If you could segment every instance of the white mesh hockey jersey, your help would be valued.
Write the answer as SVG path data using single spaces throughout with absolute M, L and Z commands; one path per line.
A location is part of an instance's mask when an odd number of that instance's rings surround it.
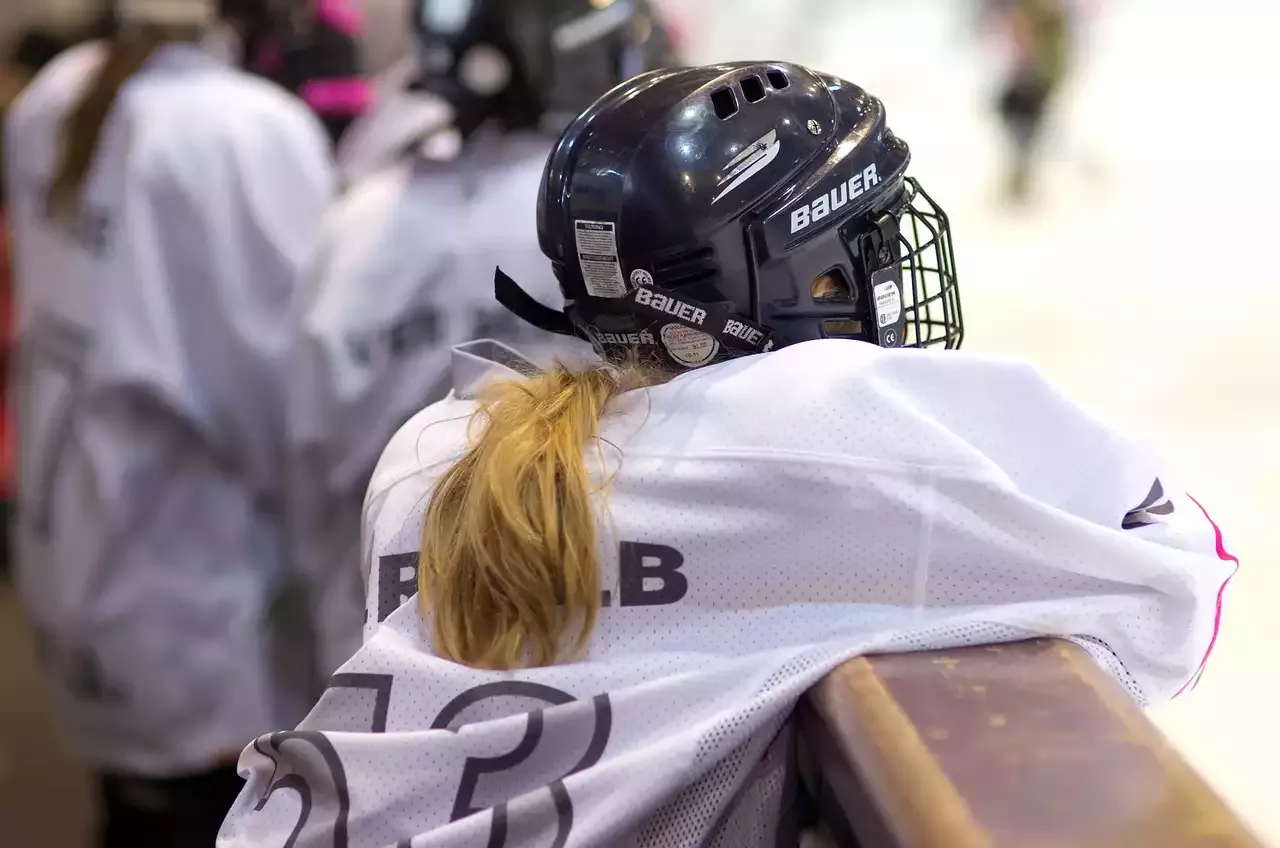
M 306 108 L 269 84 L 226 66 L 194 46 L 164 46 L 123 88 L 103 131 L 75 227 L 53 222 L 45 215 L 45 195 L 55 166 L 62 125 L 103 62 L 104 45 L 96 42 L 68 52 L 43 72 L 9 112 L 7 156 L 18 309 L 16 399 L 20 422 L 17 566 L 21 594 L 43 639 L 45 661 L 79 754 L 97 767 L 154 776 L 200 771 L 251 736 L 304 714 L 309 700 L 286 707 L 280 673 L 269 666 L 268 607 L 284 585 L 282 500 L 285 422 L 284 393 L 299 286 L 335 183 L 326 137 Z M 306 645 L 289 644 L 287 663 L 301 665 Z
M 1184 687 L 1204 662 L 1214 638 L 1220 592 L 1233 570 L 1215 527 L 1196 503 L 1172 486 L 1163 465 L 1144 448 L 1093 420 L 1025 365 L 957 353 L 892 350 L 827 339 L 701 369 L 616 401 L 587 460 L 598 476 L 613 475 L 600 541 L 604 609 L 586 657 L 577 663 L 511 672 L 477 671 L 436 658 L 414 594 L 415 553 L 426 500 L 440 474 L 464 447 L 470 377 L 461 373 L 489 346 L 482 343 L 457 352 L 459 391 L 413 418 L 387 447 L 369 490 L 366 531 L 371 540 L 368 638 L 299 730 L 257 739 L 240 760 L 249 781 L 222 830 L 220 846 L 401 846 L 772 846 L 784 798 L 787 718 L 798 697 L 837 664 L 859 653 L 976 644 L 1054 633 L 1078 640 L 1140 701 L 1166 699 Z
M 358 645 L 364 607 L 358 575 L 361 503 L 379 454 L 399 427 L 424 406 L 449 392 L 449 352 L 453 345 L 488 336 L 521 346 L 532 353 L 590 351 L 588 346 L 534 329 L 501 307 L 493 298 L 495 263 L 529 281 L 531 293 L 553 309 L 563 305 L 557 282 L 538 245 L 535 224 L 537 189 L 553 139 L 540 134 L 480 136 L 471 140 L 458 160 L 434 161 L 401 153 L 395 162 L 374 167 L 342 196 L 327 217 L 322 245 L 308 293 L 291 386 L 291 448 L 296 461 L 293 561 L 304 564 L 320 594 L 315 598 L 317 630 L 325 642 L 329 671 L 348 658 Z M 382 132 L 402 139 L 394 148 L 404 150 L 400 112 L 389 106 L 354 126 L 357 137 L 376 147 Z M 416 95 L 428 112 L 433 98 Z M 420 121 L 411 136 L 425 132 Z

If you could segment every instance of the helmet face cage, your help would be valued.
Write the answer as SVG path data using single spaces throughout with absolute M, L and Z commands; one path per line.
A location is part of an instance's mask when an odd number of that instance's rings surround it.
M 962 344 L 964 332 L 949 220 L 943 211 L 912 177 L 905 180 L 906 202 L 900 222 L 899 242 L 902 256 L 901 264 L 903 309 L 906 322 L 904 346 L 921 348 L 941 345 L 947 349 L 958 349 Z
M 963 325 L 949 220 L 914 178 L 903 175 L 871 209 L 831 221 L 799 242 L 788 243 L 781 253 L 754 265 L 755 286 L 749 297 L 728 277 L 717 281 L 736 304 L 756 303 L 752 318 L 777 333 L 779 346 L 820 338 L 844 338 L 888 347 L 959 347 L 963 339 Z M 785 238 L 787 213 L 795 208 L 791 203 L 771 212 L 767 219 L 747 224 L 748 241 L 768 238 L 771 225 L 774 237 Z M 732 228 L 720 242 L 724 256 L 740 239 Z M 779 218 L 785 228 L 775 229 Z

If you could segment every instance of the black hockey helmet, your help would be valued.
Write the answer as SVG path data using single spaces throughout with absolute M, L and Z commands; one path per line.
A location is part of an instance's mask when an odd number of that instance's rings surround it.
M 665 27 L 647 0 L 413 0 L 412 21 L 419 53 L 420 75 L 417 86 L 447 99 L 455 109 L 458 128 L 465 137 L 488 120 L 495 119 L 510 129 L 536 125 L 547 114 L 563 114 L 565 123 L 610 88 L 644 71 L 675 64 Z
M 687 368 L 816 338 L 851 338 L 890 347 L 960 346 L 963 329 L 948 219 L 914 179 L 905 176 L 910 150 L 887 126 L 883 103 L 849 82 L 788 63 L 739 63 L 651 72 L 613 89 L 578 117 L 563 133 L 545 168 L 537 214 L 541 248 L 553 263 L 566 299 L 564 314 L 537 305 L 500 271 L 495 279 L 499 301 L 544 330 L 586 337 L 604 357 L 615 360 L 649 351 L 668 366 Z

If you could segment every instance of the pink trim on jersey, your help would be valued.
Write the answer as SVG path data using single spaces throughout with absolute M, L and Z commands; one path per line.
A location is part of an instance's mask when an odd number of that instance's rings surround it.
M 298 92 L 301 97 L 315 112 L 324 115 L 359 115 L 370 107 L 372 100 L 372 89 L 367 79 L 356 77 L 311 80 L 303 84 Z
M 1239 559 L 1226 551 L 1221 530 L 1201 504 L 1191 494 L 1186 495 L 1200 510 L 1213 528 L 1215 536 L 1216 553 L 1220 560 L 1234 563 L 1232 571 L 1221 585 L 1217 594 L 1213 633 L 1207 650 L 1195 674 L 1173 697 L 1178 697 L 1189 689 L 1194 689 L 1201 677 L 1216 643 L 1220 628 L 1223 599 L 1226 588 L 1239 568 Z
M 359 10 L 352 6 L 345 0 L 318 0 L 316 11 L 316 19 L 320 22 L 327 25 L 338 32 L 354 39 L 359 37 L 363 33 L 364 27 L 363 16 Z

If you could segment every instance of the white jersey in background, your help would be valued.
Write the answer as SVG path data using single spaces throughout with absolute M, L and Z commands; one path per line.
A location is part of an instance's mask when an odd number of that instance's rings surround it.
M 365 611 L 359 576 L 361 507 L 370 476 L 386 443 L 410 416 L 448 392 L 450 351 L 455 344 L 486 337 L 498 338 L 544 359 L 548 351 L 586 356 L 589 346 L 532 328 L 501 307 L 494 298 L 494 272 L 497 264 L 529 281 L 531 294 L 557 309 L 564 304 L 553 271 L 538 247 L 535 222 L 538 185 L 553 140 L 541 134 L 478 134 L 454 158 L 437 162 L 405 150 L 406 134 L 421 138 L 426 115 L 448 116 L 447 107 L 427 95 L 406 95 L 401 109 L 389 108 L 355 124 L 355 135 L 387 155 L 349 187 L 328 215 L 305 306 L 291 389 L 290 436 L 298 474 L 294 481 L 293 558 L 310 572 L 309 585 L 327 587 L 314 599 L 316 628 L 328 646 L 326 667 L 333 670 L 357 648 Z
M 598 480 L 608 479 L 608 512 L 598 512 L 603 609 L 586 656 L 576 663 L 506 672 L 476 670 L 437 658 L 414 592 L 420 525 L 433 485 L 464 448 L 474 367 L 486 342 L 456 353 L 458 391 L 414 417 L 387 447 L 369 489 L 366 532 L 371 540 L 368 639 L 298 730 L 262 737 L 241 756 L 248 782 L 221 833 L 222 848 L 292 844 L 300 848 L 544 846 L 773 846 L 787 786 L 788 717 L 798 697 L 842 661 L 859 654 L 998 642 L 1048 634 L 1075 639 L 1140 702 L 1165 700 L 1189 684 L 1213 645 L 1220 592 L 1233 570 L 1215 526 L 1148 450 L 1090 418 L 1026 365 L 960 353 L 887 350 L 855 341 L 825 339 L 711 366 L 614 400 L 596 445 L 583 452 Z
M 285 395 L 297 296 L 335 181 L 324 132 L 304 106 L 270 84 L 225 66 L 193 45 L 165 45 L 123 87 L 103 129 L 74 226 L 47 217 L 45 199 L 60 147 L 63 122 L 80 100 L 104 59 L 105 44 L 91 43 L 66 53 L 39 76 L 8 114 L 7 157 L 18 310 L 16 396 L 20 425 L 17 562 L 19 589 L 39 634 L 58 703 L 79 754 L 97 769 L 159 778 L 209 769 L 219 755 L 299 712 L 282 684 L 287 668 L 307 665 L 308 644 L 284 645 L 284 666 L 272 666 L 269 608 L 286 585 L 282 515 Z

